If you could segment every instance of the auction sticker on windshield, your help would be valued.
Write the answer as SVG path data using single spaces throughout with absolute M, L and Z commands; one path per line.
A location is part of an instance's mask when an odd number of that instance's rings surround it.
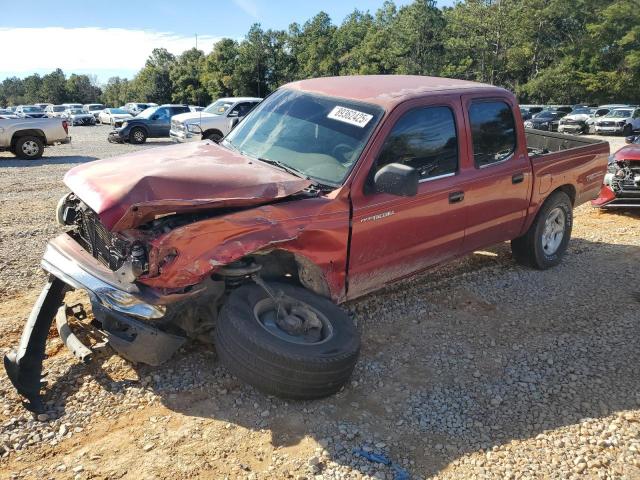
M 372 115 L 345 107 L 339 106 L 335 106 L 327 116 L 328 118 L 347 123 L 362 128 L 374 117 Z

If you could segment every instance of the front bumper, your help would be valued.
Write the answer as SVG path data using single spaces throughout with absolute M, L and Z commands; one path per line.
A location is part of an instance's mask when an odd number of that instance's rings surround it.
M 560 124 L 558 127 L 558 132 L 561 133 L 579 133 L 584 132 L 588 129 L 586 125 L 574 124 Z
M 625 192 L 621 192 L 617 194 L 607 185 L 602 185 L 599 196 L 591 202 L 593 207 L 605 209 L 612 208 L 640 208 L 640 195 L 631 193 L 625 194 Z
M 157 326 L 166 309 L 158 303 L 161 299 L 148 292 L 141 291 L 137 285 L 121 281 L 116 274 L 96 260 L 67 234 L 62 234 L 48 243 L 42 261 L 42 268 L 50 274 L 49 280 L 36 302 L 27 321 L 18 347 L 5 355 L 4 362 L 6 372 L 18 392 L 28 400 L 27 408 L 38 411 L 43 407 L 40 398 L 42 366 L 48 333 L 54 317 L 61 337 L 76 357 L 86 361 L 90 356 L 87 350 L 72 333 L 66 321 L 65 312 L 71 312 L 64 303 L 65 293 L 71 289 L 82 289 L 88 293 L 95 319 L 100 325 L 110 345 L 123 357 L 135 362 L 158 365 L 169 359 L 187 338 L 165 332 Z
M 108 136 L 107 140 L 111 143 L 124 143 L 128 141 L 129 137 L 128 133 L 129 132 L 125 133 L 122 128 L 116 128 L 109 133 Z
M 184 143 L 197 141 L 201 139 L 201 134 L 194 134 L 187 131 L 178 130 L 170 129 L 170 138 L 174 141 L 180 143 Z
M 596 125 L 595 128 L 595 132 L 598 133 L 618 134 L 623 132 L 624 128 L 624 126 L 602 126 Z

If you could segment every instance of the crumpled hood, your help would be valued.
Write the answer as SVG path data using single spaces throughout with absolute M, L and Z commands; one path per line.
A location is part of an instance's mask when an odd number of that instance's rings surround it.
M 564 117 L 565 120 L 570 120 L 585 121 L 592 117 L 589 116 L 591 115 L 585 114 L 571 114 Z
M 312 183 L 259 161 L 248 158 L 211 142 L 192 142 L 185 144 L 149 149 L 130 154 L 83 164 L 70 170 L 64 177 L 64 183 L 98 215 L 105 227 L 112 231 L 117 231 L 135 227 L 166 214 L 227 207 L 245 207 L 268 203 L 297 193 L 308 187 Z

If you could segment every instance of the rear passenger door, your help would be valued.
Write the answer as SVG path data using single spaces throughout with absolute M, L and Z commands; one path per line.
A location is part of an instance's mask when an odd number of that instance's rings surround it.
M 466 189 L 465 195 L 468 211 L 468 217 L 463 250 L 468 252 L 516 237 L 522 229 L 530 201 L 531 177 L 531 165 L 527 153 L 524 135 L 521 128 L 517 128 L 513 112 L 516 105 L 507 99 L 490 99 L 464 95 L 463 102 L 467 123 L 467 136 L 473 160 L 473 179 Z

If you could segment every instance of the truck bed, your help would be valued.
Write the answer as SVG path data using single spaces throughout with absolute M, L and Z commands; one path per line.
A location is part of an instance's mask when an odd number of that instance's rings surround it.
M 531 158 L 552 153 L 573 149 L 577 149 L 596 144 L 608 144 L 608 142 L 598 138 L 543 131 L 534 129 L 525 129 L 525 133 L 527 144 L 527 150 Z
M 537 211 L 538 205 L 545 199 L 549 192 L 561 185 L 573 185 L 572 189 L 567 191 L 576 206 L 591 200 L 597 196 L 603 180 L 609 154 L 609 145 L 607 141 L 596 138 L 529 129 L 525 129 L 527 149 L 534 173 L 534 181 L 531 202 L 532 213 Z

